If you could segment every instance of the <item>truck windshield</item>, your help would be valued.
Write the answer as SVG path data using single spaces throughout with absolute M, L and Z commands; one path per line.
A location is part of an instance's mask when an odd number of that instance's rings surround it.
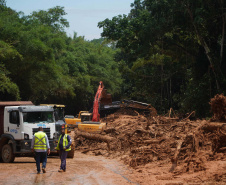
M 61 107 L 56 107 L 55 110 L 55 114 L 54 112 L 55 116 L 55 119 L 58 120 L 63 120 L 64 118 L 64 109 Z
M 53 116 L 53 112 L 23 112 L 23 119 L 24 123 L 50 123 L 54 122 Z

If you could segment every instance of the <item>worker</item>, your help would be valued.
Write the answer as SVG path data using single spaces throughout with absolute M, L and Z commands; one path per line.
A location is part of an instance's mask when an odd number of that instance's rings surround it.
M 43 132 L 43 128 L 41 127 L 39 127 L 38 130 L 39 131 L 35 133 L 32 139 L 31 146 L 32 152 L 35 152 L 35 156 L 37 169 L 37 174 L 40 174 L 40 162 L 42 162 L 42 169 L 43 173 L 46 173 L 47 153 L 49 156 L 50 152 L 50 148 L 48 138 L 46 134 L 46 133 Z
M 58 172 L 66 172 L 66 160 L 68 152 L 69 151 L 71 150 L 71 146 L 72 142 L 70 136 L 67 134 L 65 134 L 65 129 L 63 126 L 61 130 L 61 135 L 60 135 L 56 149 L 59 150 L 59 154 L 61 161 L 60 170 L 59 168 Z

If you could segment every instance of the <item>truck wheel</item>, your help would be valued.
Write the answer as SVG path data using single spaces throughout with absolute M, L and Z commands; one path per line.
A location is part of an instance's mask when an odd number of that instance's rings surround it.
M 3 146 L 2 151 L 2 159 L 4 163 L 10 163 L 14 161 L 15 157 L 14 153 L 13 155 L 13 150 L 11 146 L 12 145 L 7 144 Z

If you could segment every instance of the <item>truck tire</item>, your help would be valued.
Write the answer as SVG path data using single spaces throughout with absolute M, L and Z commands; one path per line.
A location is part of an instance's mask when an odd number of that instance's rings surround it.
M 13 150 L 11 145 L 9 144 L 7 144 L 3 146 L 2 149 L 2 159 L 4 163 L 10 163 L 14 161 L 15 157 L 14 153 L 13 155 Z

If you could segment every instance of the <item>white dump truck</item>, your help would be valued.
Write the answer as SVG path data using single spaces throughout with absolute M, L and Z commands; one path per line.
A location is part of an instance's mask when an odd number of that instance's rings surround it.
M 15 157 L 32 156 L 33 154 L 31 151 L 31 142 L 33 135 L 37 132 L 39 127 L 42 127 L 44 131 L 47 135 L 49 140 L 50 146 L 51 151 L 54 151 L 56 146 L 56 138 L 57 140 L 55 127 L 54 108 L 47 106 L 35 106 L 32 102 L 28 101 L 13 101 L 11 102 L 0 102 L 0 160 L 6 163 L 14 161 Z

